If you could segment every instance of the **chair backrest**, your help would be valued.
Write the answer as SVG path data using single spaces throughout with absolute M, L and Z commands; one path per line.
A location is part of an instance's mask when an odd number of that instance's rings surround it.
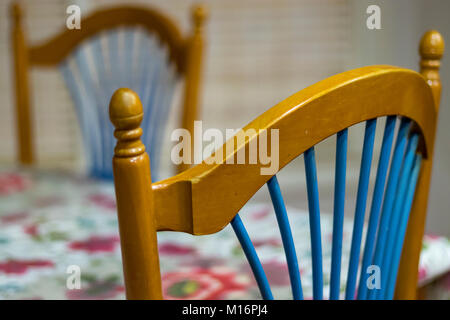
M 153 8 L 124 6 L 96 11 L 82 20 L 80 30 L 63 30 L 45 43 L 33 46 L 27 44 L 21 21 L 22 14 L 18 4 L 14 4 L 12 13 L 14 24 L 12 32 L 15 66 L 16 107 L 19 151 L 18 158 L 22 164 L 31 164 L 34 160 L 33 139 L 28 80 L 28 72 L 31 67 L 36 66 L 50 67 L 59 66 L 76 108 L 91 175 L 99 177 L 112 177 L 112 167 L 111 160 L 114 144 L 113 129 L 108 117 L 107 105 L 112 94 L 119 87 L 128 87 L 138 92 L 142 99 L 145 115 L 143 126 L 146 132 L 142 139 L 151 154 L 153 178 L 157 178 L 161 141 L 166 126 L 175 86 L 179 79 L 184 79 L 184 105 L 180 115 L 180 126 L 192 132 L 193 124 L 198 114 L 198 97 L 203 45 L 204 40 L 202 34 L 205 12 L 199 5 L 192 10 L 193 30 L 191 35 L 184 38 L 173 21 Z M 178 171 L 186 169 L 186 165 L 180 165 Z
M 260 175 L 266 164 L 229 164 L 229 159 L 237 157 L 242 152 L 249 154 L 251 144 L 260 139 L 263 131 L 279 129 L 279 170 L 300 155 L 304 154 L 310 222 L 313 277 L 313 297 L 321 300 L 323 296 L 323 279 L 319 198 L 314 145 L 336 134 L 336 152 L 333 235 L 330 298 L 338 300 L 340 287 L 343 220 L 346 191 L 347 128 L 365 121 L 365 131 L 360 171 L 345 298 L 350 299 L 392 299 L 396 290 L 396 298 L 410 299 L 415 297 L 419 256 L 424 227 L 440 93 L 439 67 L 444 48 L 443 39 L 437 31 L 429 31 L 424 36 L 420 46 L 422 75 L 410 70 L 389 66 L 374 66 L 361 68 L 338 74 L 298 92 L 267 111 L 243 128 L 237 135 L 253 130 L 254 134 L 234 145 L 235 136 L 210 156 L 221 160 L 218 164 L 210 159 L 174 177 L 152 184 L 148 164 L 149 159 L 140 138 L 142 131 L 139 125 L 143 117 L 142 109 L 138 96 L 128 88 L 115 91 L 110 104 L 110 118 L 116 128 L 115 135 L 118 140 L 113 161 L 120 232 L 127 297 L 131 299 L 162 299 L 156 231 L 167 230 L 190 233 L 196 235 L 212 234 L 231 224 L 243 248 L 264 299 L 273 298 L 264 270 L 238 213 L 248 200 L 266 183 L 273 203 L 287 261 L 294 299 L 302 299 L 301 277 L 288 217 L 276 175 Z M 369 181 L 377 120 L 386 117 L 383 137 L 373 193 L 365 245 L 361 248 Z M 381 287 L 368 290 L 366 268 L 372 265 L 380 267 Z M 234 147 L 230 153 L 226 148 L 229 141 Z

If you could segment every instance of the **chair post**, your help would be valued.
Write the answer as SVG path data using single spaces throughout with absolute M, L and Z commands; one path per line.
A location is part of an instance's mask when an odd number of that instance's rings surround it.
M 188 40 L 186 44 L 185 53 L 186 57 L 184 62 L 185 74 L 185 84 L 183 102 L 183 111 L 181 123 L 182 127 L 190 132 L 192 139 L 194 132 L 194 122 L 197 118 L 200 112 L 199 101 L 199 97 L 202 67 L 204 40 L 203 29 L 204 31 L 204 25 L 207 15 L 205 8 L 201 5 L 193 7 L 192 14 L 193 34 Z M 180 163 L 177 167 L 177 172 L 181 172 L 189 168 L 189 164 Z M 191 153 L 187 159 L 192 159 L 193 153 L 193 149 L 187 151 Z
M 161 281 L 157 243 L 155 214 L 153 204 L 150 165 L 150 160 L 140 139 L 142 132 L 140 125 L 143 118 L 143 111 L 141 102 L 136 93 L 129 89 L 121 88 L 114 93 L 111 99 L 109 109 L 110 118 L 115 127 L 114 135 L 118 140 L 114 151 L 113 166 L 121 245 L 127 299 L 162 299 Z
M 29 94 L 28 62 L 28 53 L 24 31 L 22 27 L 22 10 L 17 2 L 12 5 L 11 15 L 13 20 L 12 41 L 14 64 L 14 71 L 16 114 L 17 146 L 18 148 L 18 159 L 21 164 L 29 165 L 34 162 L 31 118 Z
M 431 149 L 428 154 L 427 158 L 423 160 L 412 209 L 411 209 L 398 275 L 395 296 L 396 299 L 417 299 L 417 294 L 418 272 L 419 261 L 425 225 L 428 199 L 429 190 L 432 170 L 433 150 Z M 437 114 L 439 110 L 441 87 L 439 72 L 440 62 L 444 52 L 444 42 L 443 38 L 439 32 L 432 30 L 426 32 L 423 36 L 420 43 L 419 52 L 421 57 L 420 64 L 420 72 L 431 87 L 434 100 L 434 107 Z M 434 130 L 436 130 L 436 123 Z

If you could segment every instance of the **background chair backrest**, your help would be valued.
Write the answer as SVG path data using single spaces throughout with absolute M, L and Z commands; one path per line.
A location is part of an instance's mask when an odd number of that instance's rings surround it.
M 110 104 L 110 118 L 116 129 L 115 134 L 117 141 L 113 163 L 127 298 L 162 298 L 156 231 L 169 230 L 201 235 L 215 233 L 231 223 L 248 259 L 263 297 L 269 299 L 273 298 L 267 278 L 238 212 L 263 184 L 267 183 L 274 207 L 287 261 L 294 299 L 303 299 L 299 266 L 286 209 L 276 175 L 261 175 L 262 163 L 233 165 L 226 163 L 226 159 L 234 158 L 243 151 L 248 154 L 251 143 L 261 138 L 261 130 L 279 129 L 279 170 L 303 153 L 308 197 L 313 275 L 313 295 L 315 299 L 323 299 L 323 271 L 319 197 L 314 146 L 325 139 L 336 135 L 336 164 L 331 281 L 329 295 L 331 299 L 339 299 L 341 268 L 343 209 L 345 202 L 347 131 L 354 124 L 365 122 L 366 126 L 362 154 L 345 298 L 350 299 L 392 299 L 395 289 L 397 298 L 414 298 L 417 282 L 418 262 L 424 225 L 438 111 L 440 84 L 438 70 L 444 47 L 443 39 L 437 31 L 429 31 L 424 36 L 420 45 L 422 75 L 410 70 L 387 66 L 364 67 L 336 75 L 298 92 L 270 109 L 243 128 L 237 135 L 252 129 L 256 131 L 254 135 L 234 146 L 233 153 L 226 152 L 227 142 L 215 152 L 220 155 L 221 163 L 212 163 L 208 160 L 174 177 L 152 184 L 145 147 L 140 140 L 142 133 L 139 125 L 143 117 L 142 107 L 138 96 L 128 88 L 115 91 Z M 386 118 L 364 247 L 362 243 L 363 229 L 377 118 Z M 370 290 L 366 284 L 367 274 L 365 268 L 372 265 L 380 268 L 381 286 Z
M 32 66 L 59 66 L 75 105 L 83 137 L 83 141 L 91 175 L 98 177 L 112 178 L 112 169 L 111 160 L 114 144 L 113 129 L 108 117 L 107 102 L 117 87 L 129 87 L 138 92 L 142 99 L 145 113 L 143 125 L 146 131 L 142 139 L 150 153 L 153 179 L 158 179 L 158 168 L 162 136 L 165 130 L 175 87 L 179 80 L 185 79 L 183 108 L 180 114 L 180 126 L 192 132 L 193 124 L 198 115 L 198 96 L 203 45 L 202 29 L 205 18 L 205 13 L 201 6 L 194 8 L 192 13 L 193 29 L 192 35 L 183 38 L 178 28 L 169 18 L 154 9 L 126 6 L 97 11 L 82 20 L 80 30 L 64 30 L 43 44 L 35 46 L 28 46 L 21 21 L 20 6 L 16 3 L 13 7 L 14 27 L 12 33 L 14 47 L 17 121 L 18 133 L 19 159 L 22 164 L 31 164 L 34 160 L 33 132 L 29 97 L 28 72 Z M 183 165 L 177 169 L 181 171 L 187 167 Z

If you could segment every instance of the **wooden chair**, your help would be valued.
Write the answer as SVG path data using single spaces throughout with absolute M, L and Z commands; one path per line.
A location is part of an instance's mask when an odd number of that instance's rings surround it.
M 119 89 L 112 95 L 110 106 L 110 118 L 115 127 L 117 141 L 113 163 L 127 299 L 162 299 L 156 231 L 167 230 L 202 235 L 214 233 L 231 224 L 245 252 L 264 299 L 273 298 L 266 276 L 238 212 L 263 184 L 267 183 L 275 211 L 286 255 L 294 299 L 302 299 L 301 277 L 286 210 L 276 176 L 260 175 L 261 164 L 227 164 L 226 160 L 244 151 L 248 154 L 250 144 L 260 138 L 260 130 L 279 129 L 279 169 L 304 153 L 310 223 L 313 272 L 313 295 L 315 299 L 323 299 L 323 285 L 319 198 L 314 150 L 314 145 L 336 134 L 336 160 L 332 260 L 330 291 L 330 299 L 338 299 L 341 273 L 342 229 L 345 198 L 345 184 L 348 128 L 360 122 L 366 123 L 357 197 L 349 266 L 347 273 L 346 299 L 391 299 L 395 296 L 399 299 L 415 299 L 419 257 L 425 221 L 441 86 L 438 72 L 444 49 L 443 37 L 436 31 L 428 31 L 420 42 L 421 73 L 392 66 L 369 66 L 338 74 L 300 91 L 271 108 L 241 130 L 255 129 L 257 134 L 235 146 L 231 153 L 225 154 L 225 145 L 216 151 L 224 155 L 220 164 L 210 164 L 206 161 L 176 176 L 152 184 L 147 154 L 140 138 L 143 132 L 139 126 L 144 116 L 140 100 L 134 92 L 128 89 Z M 367 234 L 362 254 L 361 274 L 357 283 L 365 212 L 376 125 L 379 117 L 386 117 L 386 121 L 370 211 Z M 379 266 L 381 273 L 381 287 L 368 290 L 366 269 L 371 265 Z
M 164 131 L 175 86 L 180 80 L 184 80 L 184 98 L 180 126 L 192 131 L 194 121 L 199 114 L 198 103 L 203 46 L 203 26 L 205 18 L 205 10 L 199 6 L 194 8 L 192 12 L 193 33 L 185 38 L 172 20 L 155 9 L 140 7 L 124 6 L 96 11 L 82 20 L 80 30 L 70 30 L 66 28 L 44 43 L 37 45 L 29 45 L 22 24 L 22 10 L 16 2 L 12 7 L 13 25 L 12 32 L 16 102 L 18 159 L 21 164 L 29 165 L 35 162 L 33 137 L 32 114 L 30 103 L 29 70 L 33 67 L 59 67 L 75 103 L 88 159 L 91 175 L 99 177 L 112 177 L 111 159 L 114 145 L 113 128 L 109 121 L 107 107 L 109 99 L 117 87 L 126 86 L 135 89 L 143 99 L 143 105 L 146 116 L 143 120 L 143 125 L 146 131 L 143 141 L 151 152 L 153 170 L 157 170 L 161 137 Z M 186 165 L 180 165 L 178 171 L 186 169 Z

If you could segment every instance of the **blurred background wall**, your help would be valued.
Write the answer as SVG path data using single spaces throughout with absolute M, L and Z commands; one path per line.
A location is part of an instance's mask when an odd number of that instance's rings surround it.
M 418 70 L 418 43 L 423 32 L 431 28 L 439 30 L 450 44 L 450 0 L 400 0 L 392 1 L 338 0 L 242 0 L 236 1 L 204 0 L 210 12 L 206 30 L 207 41 L 202 98 L 204 128 L 239 128 L 278 102 L 305 87 L 329 76 L 349 69 L 372 64 L 390 64 Z M 84 167 L 81 139 L 72 102 L 57 69 L 34 69 L 31 77 L 36 145 L 38 165 L 42 167 L 59 167 L 82 171 Z M 444 124 L 450 120 L 450 64 L 446 54 L 443 60 L 441 73 L 443 89 L 427 227 L 428 232 L 450 236 L 450 152 L 447 140 L 450 135 L 450 128 Z M 10 0 L 0 0 L 0 94 L 2 101 L 0 108 L 0 164 L 9 165 L 15 162 L 15 136 L 10 38 Z M 29 43 L 37 43 L 58 32 L 65 26 L 67 5 L 78 4 L 84 16 L 94 9 L 125 2 L 115 0 L 24 0 L 25 20 Z M 334 139 L 328 139 L 317 148 L 318 171 L 322 211 L 331 212 L 334 175 Z M 303 161 L 300 157 L 279 174 L 283 191 L 289 205 L 306 208 L 306 200 Z M 190 32 L 190 8 L 195 1 L 173 0 L 141 0 L 127 2 L 157 7 L 176 19 L 184 32 Z M 350 194 L 355 194 L 362 145 L 363 125 L 357 125 L 350 133 L 348 189 Z M 381 9 L 381 30 L 367 30 L 366 25 L 366 7 L 371 4 L 378 4 Z M 161 162 L 166 164 L 164 177 L 172 174 L 169 154 L 172 144 L 168 136 L 176 124 L 176 108 L 173 108 L 170 125 L 165 138 L 167 142 Z M 355 199 L 348 198 L 346 213 L 352 214 Z M 256 199 L 268 198 L 265 190 L 256 195 Z M 377 147 L 382 142 L 379 134 L 376 140 Z

